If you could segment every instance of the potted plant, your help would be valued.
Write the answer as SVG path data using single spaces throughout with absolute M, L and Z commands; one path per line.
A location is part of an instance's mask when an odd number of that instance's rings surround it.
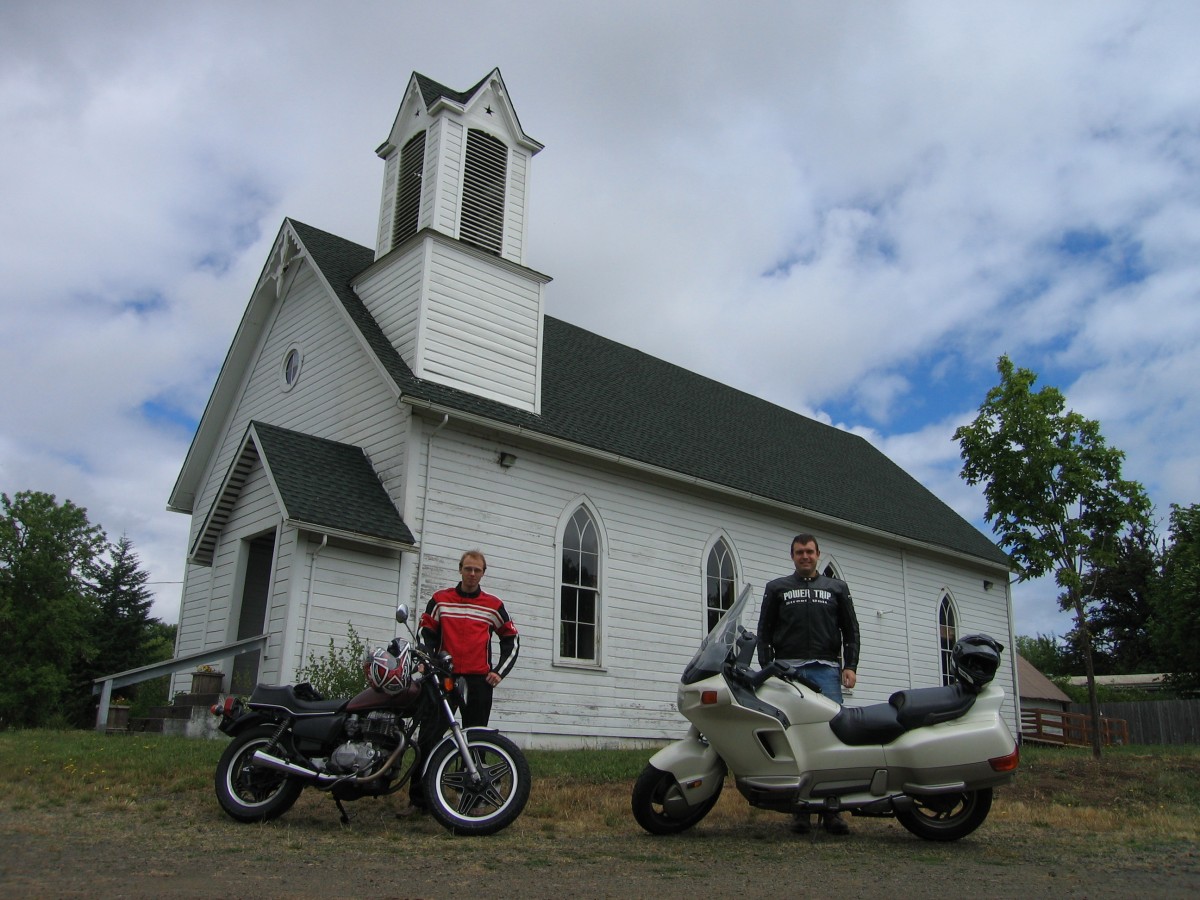
M 212 665 L 200 665 L 192 674 L 192 681 L 191 692 L 197 694 L 213 694 L 221 692 L 223 684 L 224 674 L 217 670 Z
M 110 730 L 124 730 L 128 728 L 131 710 L 131 702 L 124 697 L 119 695 L 110 700 L 106 726 Z

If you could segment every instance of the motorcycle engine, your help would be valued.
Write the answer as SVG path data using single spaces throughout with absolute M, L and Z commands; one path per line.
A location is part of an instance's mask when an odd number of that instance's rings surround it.
M 331 772 L 349 774 L 367 771 L 382 754 L 380 750 L 370 743 L 349 741 L 336 748 L 329 757 L 328 768 Z
M 327 765 L 328 771 L 338 774 L 364 773 L 383 762 L 395 747 L 402 733 L 397 724 L 397 715 L 387 712 L 372 712 L 363 717 L 353 716 L 346 724 L 346 733 L 350 740 L 337 747 L 330 755 Z

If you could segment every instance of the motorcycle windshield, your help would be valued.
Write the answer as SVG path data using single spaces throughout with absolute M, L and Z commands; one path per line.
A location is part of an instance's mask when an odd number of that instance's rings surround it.
M 741 618 L 748 606 L 751 594 L 750 585 L 746 584 L 733 604 L 703 640 L 698 650 L 687 666 L 681 679 L 683 684 L 691 684 L 720 673 L 726 661 L 734 655 L 733 647 L 740 630 Z

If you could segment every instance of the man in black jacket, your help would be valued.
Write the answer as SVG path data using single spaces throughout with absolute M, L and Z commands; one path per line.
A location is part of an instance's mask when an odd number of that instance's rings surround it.
M 758 627 L 758 658 L 761 666 L 775 659 L 790 662 L 807 678 L 818 685 L 824 695 L 842 703 L 842 686 L 849 689 L 854 687 L 859 656 L 859 629 L 849 588 L 843 581 L 820 574 L 817 569 L 820 553 L 817 538 L 805 533 L 794 536 L 791 546 L 791 556 L 795 569 L 794 574 L 768 582 L 761 606 Z M 825 829 L 832 834 L 849 834 L 848 826 L 838 813 L 827 813 L 824 818 Z M 798 814 L 793 821 L 793 830 L 805 834 L 810 828 L 808 814 Z

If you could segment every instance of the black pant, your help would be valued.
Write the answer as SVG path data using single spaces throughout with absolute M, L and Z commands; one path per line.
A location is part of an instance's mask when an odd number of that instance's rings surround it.
M 419 775 L 422 767 L 448 728 L 441 705 L 431 701 L 428 694 L 424 692 L 417 714 L 418 731 L 416 768 L 410 787 L 410 801 L 415 805 L 424 806 L 424 794 Z M 494 690 L 483 675 L 462 675 L 457 678 L 466 685 L 466 698 L 464 702 L 458 691 L 451 694 L 449 700 L 452 711 L 457 712 L 461 708 L 462 728 L 485 727 L 489 724 Z

